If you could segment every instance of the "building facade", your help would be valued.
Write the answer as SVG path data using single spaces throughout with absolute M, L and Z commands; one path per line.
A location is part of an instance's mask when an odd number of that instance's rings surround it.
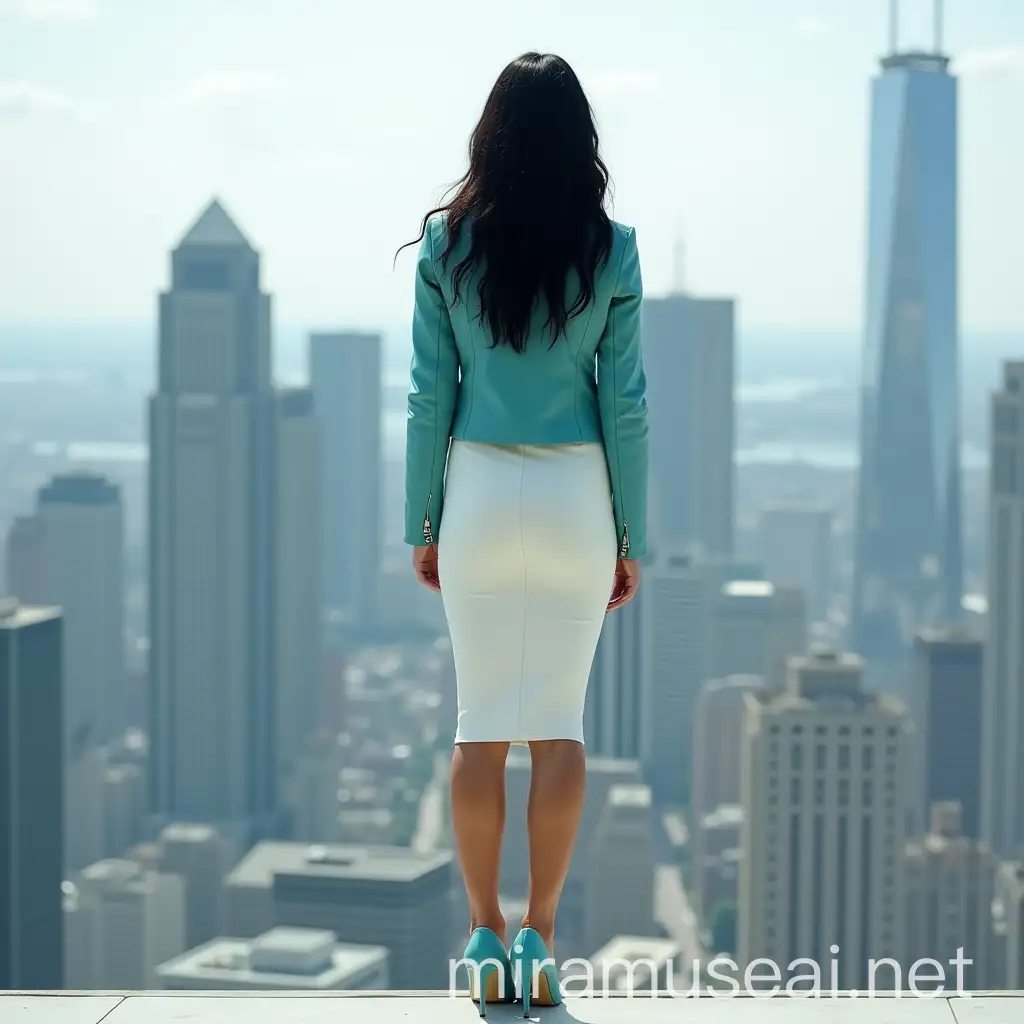
M 64 950 L 61 896 L 63 775 L 62 770 L 62 623 L 59 609 L 21 605 L 12 599 L 0 598 L 0 721 L 5 725 L 0 730 L 0 990 L 55 990 L 64 987 Z
M 759 525 L 760 556 L 765 578 L 777 586 L 795 587 L 804 593 L 810 622 L 818 622 L 826 620 L 833 587 L 833 518 L 830 510 L 818 507 L 794 505 L 773 505 L 762 510 Z
M 260 257 L 216 200 L 206 209 L 173 252 L 171 289 L 161 296 L 157 388 L 150 402 L 150 776 L 152 809 L 157 819 L 220 823 L 243 834 L 265 834 L 276 826 L 283 752 L 279 711 L 284 701 L 310 692 L 304 676 L 315 657 L 303 649 L 313 632 L 292 618 L 319 606 L 316 576 L 304 580 L 314 594 L 306 595 L 296 574 L 319 559 L 319 502 L 302 502 L 280 492 L 300 480 L 305 484 L 318 467 L 317 451 L 302 452 L 300 438 L 311 440 L 308 400 L 274 391 L 271 379 L 270 297 L 260 289 Z M 282 615 L 282 597 L 290 602 Z
M 914 666 L 909 697 L 909 709 L 914 728 L 913 738 L 912 827 L 915 834 L 923 834 L 929 823 L 933 805 L 955 801 L 959 806 L 957 826 L 965 837 L 977 840 L 981 834 L 981 779 L 984 754 L 982 740 L 984 646 L 982 640 L 963 629 L 925 631 L 916 638 Z
M 802 957 L 823 965 L 838 961 L 838 988 L 866 988 L 870 959 L 900 958 L 904 949 L 903 886 L 908 725 L 902 704 L 864 689 L 862 663 L 857 656 L 821 651 L 791 661 L 786 691 L 749 696 L 743 748 L 743 813 L 739 894 L 739 957 L 741 965 L 765 956 L 783 968 Z M 876 988 L 894 980 L 883 972 L 875 976 Z M 807 977 L 806 964 L 792 974 Z
M 1002 388 L 993 395 L 991 413 L 991 459 L 988 537 L 988 605 L 983 694 L 982 759 L 982 837 L 999 856 L 1016 859 L 1024 842 L 1024 731 L 1024 634 L 1019 626 L 1024 616 L 1024 599 L 1019 582 L 1024 574 L 1024 361 L 1004 364 Z
M 382 522 L 382 437 L 383 339 L 379 334 L 362 332 L 325 332 L 309 336 L 309 377 L 322 430 L 324 605 L 327 613 L 355 626 L 370 624 L 376 616 L 383 549 Z
M 735 413 L 734 406 L 736 301 L 672 293 L 666 297 L 645 299 L 643 307 L 643 346 L 648 385 L 650 432 L 650 534 L 652 551 L 666 552 L 695 547 L 710 557 L 729 558 L 733 554 Z

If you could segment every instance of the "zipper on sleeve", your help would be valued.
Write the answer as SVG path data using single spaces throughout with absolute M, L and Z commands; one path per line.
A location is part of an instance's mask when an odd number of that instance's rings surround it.
M 623 533 L 622 540 L 619 551 L 619 557 L 623 558 L 627 557 L 630 544 L 629 542 L 628 527 L 627 521 L 623 520 Z
M 432 493 L 428 495 L 424 519 L 423 530 L 424 543 L 431 546 L 434 542 L 430 516 L 430 507 L 432 499 Z

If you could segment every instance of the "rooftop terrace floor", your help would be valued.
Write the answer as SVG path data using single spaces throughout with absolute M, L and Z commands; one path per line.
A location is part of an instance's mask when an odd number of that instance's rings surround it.
M 277 1024 L 382 1024 L 401 1021 L 429 1024 L 479 1020 L 476 1010 L 468 998 L 436 993 L 163 993 L 132 994 L 0 993 L 0 1024 Z M 982 993 L 922 998 L 911 996 L 792 998 L 710 997 L 679 999 L 638 994 L 632 997 L 568 998 L 561 1007 L 531 1010 L 531 1019 L 542 1024 L 640 1024 L 848 1024 L 1024 1024 L 1024 994 L 1020 993 Z M 521 1007 L 499 1005 L 489 1008 L 487 1019 L 497 1024 L 522 1020 Z

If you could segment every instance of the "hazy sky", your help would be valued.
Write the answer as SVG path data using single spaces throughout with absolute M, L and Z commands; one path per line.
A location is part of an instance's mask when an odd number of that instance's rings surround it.
M 0 319 L 150 318 L 167 274 L 167 251 L 213 194 L 220 196 L 264 257 L 264 275 L 281 321 L 311 324 L 402 323 L 409 307 L 411 255 L 391 267 L 393 249 L 416 233 L 421 214 L 464 169 L 466 139 L 492 81 L 505 62 L 526 49 L 554 50 L 573 63 L 591 94 L 616 186 L 615 216 L 637 226 L 649 293 L 666 290 L 673 277 L 673 237 L 679 224 L 685 239 L 685 278 L 694 290 L 736 294 L 746 325 L 857 327 L 861 308 L 868 82 L 887 34 L 887 0 L 390 0 L 0 0 Z M 962 310 L 967 327 L 1019 329 L 1024 322 L 1024 6 L 1021 0 L 946 0 L 946 46 L 961 60 Z M 931 0 L 904 0 L 905 37 L 911 43 L 929 39 Z

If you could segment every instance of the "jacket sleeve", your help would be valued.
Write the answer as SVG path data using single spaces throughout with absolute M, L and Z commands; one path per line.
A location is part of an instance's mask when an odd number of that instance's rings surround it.
M 630 229 L 624 244 L 617 273 L 617 279 L 606 322 L 597 350 L 598 395 L 602 427 L 611 483 L 620 557 L 639 558 L 647 554 L 648 420 L 646 397 L 646 380 L 641 351 L 641 310 L 643 290 L 639 255 L 634 230 Z
M 411 388 L 408 399 L 406 463 L 405 543 L 412 545 L 436 544 L 442 513 L 445 470 L 459 383 L 459 359 L 448 308 L 439 283 L 433 243 L 436 222 L 428 225 L 417 259 L 415 286 L 415 304 L 412 328 L 413 354 L 411 368 Z

